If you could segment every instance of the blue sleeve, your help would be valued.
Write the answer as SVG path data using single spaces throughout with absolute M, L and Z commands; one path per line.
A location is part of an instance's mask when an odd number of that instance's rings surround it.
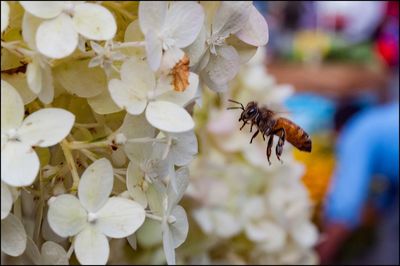
M 368 196 L 368 192 L 371 175 L 372 145 L 370 145 L 370 125 L 357 123 L 345 129 L 338 141 L 337 150 L 337 165 L 333 179 L 331 188 L 326 205 L 326 217 L 328 221 L 340 222 L 351 228 L 359 224 L 362 209 L 364 202 Z
M 373 175 L 377 173 L 382 174 L 398 184 L 398 160 L 399 156 L 398 139 L 399 126 L 398 119 L 399 105 L 397 103 L 391 105 L 364 112 L 351 119 L 348 124 L 342 132 L 337 144 L 337 165 L 325 207 L 325 214 L 328 221 L 342 223 L 351 228 L 359 225 L 363 208 L 369 193 L 370 184 Z

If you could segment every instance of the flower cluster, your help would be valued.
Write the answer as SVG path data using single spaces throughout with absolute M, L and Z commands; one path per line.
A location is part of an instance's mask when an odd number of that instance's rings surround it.
M 141 257 L 135 245 L 144 247 L 149 243 L 162 246 L 160 263 L 175 264 L 175 251 L 187 238 L 189 227 L 186 211 L 179 203 L 189 185 L 189 165 L 198 152 L 195 124 L 191 114 L 194 105 L 201 102 L 202 91 L 224 92 L 241 68 L 268 39 L 268 28 L 264 19 L 251 2 L 186 2 L 52 1 L 1 1 L 1 210 L 2 252 L 6 254 L 5 263 L 60 264 L 75 263 L 73 253 L 80 264 L 105 264 L 111 261 L 120 262 L 122 249 L 115 248 L 125 238 L 131 246 L 129 252 Z
M 305 187 L 301 181 L 301 177 L 304 171 L 304 166 L 297 162 L 292 155 L 290 145 L 285 145 L 281 163 L 272 155 L 272 165 L 268 164 L 265 153 L 266 144 L 261 137 L 254 139 L 253 143 L 249 144 L 251 134 L 246 127 L 240 131 L 241 124 L 237 122 L 239 111 L 226 110 L 228 101 L 223 100 L 219 106 L 214 94 L 203 98 L 204 107 L 195 112 L 199 124 L 204 124 L 197 129 L 203 145 L 202 153 L 191 166 L 192 180 L 187 192 L 192 217 L 199 227 L 192 230 L 189 234 L 189 238 L 184 245 L 181 260 L 189 263 L 246 264 L 317 264 L 317 257 L 311 248 L 317 243 L 318 235 L 316 227 L 311 221 L 312 203 Z M 282 101 L 292 93 L 293 89 L 290 85 L 277 85 L 272 76 L 267 73 L 263 64 L 264 50 L 260 49 L 256 55 L 240 72 L 238 78 L 231 83 L 232 90 L 222 96 L 225 99 L 231 98 L 244 103 L 256 99 L 260 104 L 271 106 L 275 110 L 282 111 Z M 201 245 L 202 249 L 195 249 Z

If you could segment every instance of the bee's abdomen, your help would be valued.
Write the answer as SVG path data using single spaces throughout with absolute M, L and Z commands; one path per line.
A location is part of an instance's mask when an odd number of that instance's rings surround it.
M 286 132 L 286 140 L 298 149 L 302 151 L 311 152 L 312 148 L 312 144 L 310 136 L 300 127 L 291 121 L 285 118 L 279 118 L 276 123 L 274 127 L 274 130 L 281 128 L 284 128 Z

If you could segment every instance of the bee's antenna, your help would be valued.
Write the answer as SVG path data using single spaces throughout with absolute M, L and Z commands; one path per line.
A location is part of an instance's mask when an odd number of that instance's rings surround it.
M 243 111 L 245 109 L 242 103 L 236 101 L 231 99 L 228 99 L 228 101 L 241 105 L 241 107 L 240 108 L 238 107 L 234 109 L 242 109 Z M 234 108 L 227 108 L 229 109 L 233 109 Z

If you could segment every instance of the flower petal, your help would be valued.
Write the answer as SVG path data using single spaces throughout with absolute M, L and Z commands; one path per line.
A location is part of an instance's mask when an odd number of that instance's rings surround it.
M 189 75 L 189 84 L 185 91 L 181 92 L 173 90 L 172 87 L 171 88 L 171 90 L 157 97 L 158 100 L 161 100 L 175 103 L 181 106 L 184 106 L 188 104 L 194 98 L 199 87 L 198 85 L 199 83 L 199 78 L 197 74 L 190 72 Z M 167 86 L 171 86 L 169 82 Z
M 24 105 L 28 104 L 37 98 L 37 95 L 32 92 L 27 83 L 26 77 L 26 73 L 21 73 L 11 74 L 3 73 L 1 76 L 2 80 L 7 82 L 12 86 L 13 86 L 20 96 L 22 99 Z M 2 56 L 3 56 L 4 59 L 7 53 L 5 50 Z M 3 60 L 7 61 L 7 58 Z
M 114 238 L 121 238 L 126 237 L 134 233 L 143 223 L 145 219 L 145 212 L 143 207 L 138 203 L 128 199 L 117 197 L 111 197 L 106 203 L 97 213 L 98 221 L 97 219 L 96 227 L 103 233 L 107 236 Z
M 110 40 L 115 36 L 117 28 L 116 22 L 113 16 L 109 10 L 102 6 L 97 4 L 91 3 L 83 3 L 79 4 L 75 7 L 74 14 L 72 21 L 76 31 L 85 37 L 92 40 Z
M 198 3 L 194 2 L 173 2 L 168 10 L 167 15 L 165 20 L 164 29 L 168 30 L 171 38 L 175 41 L 175 46 L 180 48 L 184 48 L 194 42 L 200 31 L 203 25 L 204 19 L 204 13 L 202 7 Z
M 190 45 L 184 49 L 186 54 L 189 56 L 190 61 L 189 66 L 193 66 L 200 61 L 201 58 L 205 51 L 206 45 L 206 31 L 204 26 L 203 26 L 198 36 L 191 45 Z
M 244 26 L 248 19 L 251 11 L 252 5 L 251 1 L 221 1 L 213 22 L 212 27 L 212 31 L 213 35 L 218 36 L 225 38 L 232 34 L 237 32 Z
M 175 259 L 175 247 L 174 249 L 175 244 L 173 238 L 172 233 L 168 225 L 165 223 L 162 228 L 163 236 L 163 246 L 164 252 L 166 259 L 168 265 L 174 265 L 176 264 Z
M 155 101 L 149 103 L 146 110 L 146 117 L 149 123 L 155 127 L 161 130 L 168 132 L 183 132 L 191 130 L 194 128 L 194 123 L 192 118 L 187 111 L 183 108 L 173 103 L 168 102 L 164 101 Z
M 109 90 L 105 90 L 98 95 L 87 99 L 88 103 L 95 113 L 103 115 L 105 114 L 109 114 L 118 112 L 122 110 L 118 105 L 116 105 L 112 98 L 111 98 Z
M 111 192 L 112 191 L 114 178 L 113 177 L 113 168 L 111 164 L 108 159 L 103 158 L 96 161 L 86 168 L 80 180 L 78 190 L 78 196 L 80 201 L 82 205 L 87 211 L 92 212 L 96 212 L 106 203 Z
M 140 227 L 136 233 L 139 246 L 147 248 L 149 248 L 157 246 L 162 243 L 162 236 L 161 223 L 158 221 L 151 219 L 146 219 L 142 226 Z
M 278 250 L 284 246 L 285 240 L 286 235 L 284 230 L 276 224 L 268 221 L 264 220 L 257 223 L 248 223 L 245 228 L 246 236 L 251 240 L 256 242 L 260 242 L 269 243 L 268 251 L 274 251 Z
M 137 250 L 137 239 L 136 234 L 132 234 L 126 238 L 130 246 L 131 246 L 133 250 Z
M 147 60 L 150 67 L 153 71 L 155 71 L 160 67 L 162 54 L 162 42 L 158 36 L 157 35 L 155 31 L 150 29 L 151 30 L 148 30 L 145 36 L 145 47 L 147 56 Z
M 46 265 L 67 265 L 69 264 L 69 260 L 66 252 L 63 247 L 56 243 L 51 241 L 47 241 L 42 245 L 41 250 L 42 259 L 42 263 Z
M 170 213 L 171 211 L 181 199 L 183 196 L 189 184 L 189 171 L 188 167 L 180 167 L 176 172 L 176 191 L 170 186 L 168 190 L 168 204 L 167 213 Z
M 24 228 L 22 223 L 17 217 L 10 213 L 5 219 L 1 220 L 1 251 L 11 256 L 17 256 L 21 255 L 24 251 L 26 247 L 27 241 L 27 236 Z
M 43 215 L 43 223 L 41 229 L 41 235 L 45 241 L 52 241 L 58 243 L 62 243 L 67 238 L 63 237 L 62 237 L 55 233 L 51 228 L 48 221 L 48 217 L 47 213 L 48 213 L 47 211 L 46 214 Z
M 227 46 L 225 45 L 217 48 L 217 55 L 212 55 L 208 64 L 205 70 L 208 74 L 211 80 L 217 84 L 223 84 L 228 82 L 234 78 L 238 72 L 240 67 L 240 59 L 238 54 L 236 50 L 231 46 Z
M 192 130 L 187 132 L 174 134 L 172 136 L 176 139 L 172 142 L 172 146 L 170 150 L 170 157 L 173 161 L 175 165 L 180 166 L 187 165 L 193 160 L 193 156 L 198 153 L 198 145 L 196 136 Z
M 22 142 L 27 143 L 33 146 L 45 147 L 52 146 L 56 144 L 62 140 L 69 134 L 71 130 L 75 120 L 75 116 L 70 112 L 60 108 L 45 108 L 35 112 L 30 115 L 26 117 L 21 126 L 17 132 Z
M 1 1 L 1 33 L 7 28 L 9 21 L 9 17 L 10 9 L 8 3 L 5 1 Z
M 242 41 L 237 37 L 235 35 L 231 35 L 230 37 L 226 39 L 226 43 L 234 48 L 238 54 L 240 58 L 240 64 L 244 64 L 254 57 L 258 50 L 258 47 L 246 43 Z M 264 66 L 262 61 L 260 65 L 259 63 L 259 66 Z M 264 59 L 264 57 L 261 58 Z
M 134 59 L 133 58 L 124 62 L 121 68 L 121 79 L 124 83 L 129 84 L 133 87 L 135 87 L 135 90 L 143 92 L 140 97 L 144 98 L 147 96 L 145 93 L 150 90 L 154 88 L 156 84 L 155 79 L 155 75 L 148 66 L 145 61 Z
M 112 99 L 118 107 L 125 109 L 129 114 L 138 115 L 142 113 L 146 107 L 147 102 L 146 98 L 142 97 L 139 93 L 132 89 L 131 88 L 132 85 L 129 85 L 120 80 L 116 79 L 112 79 L 109 83 L 108 88 Z
M 63 237 L 72 236 L 76 235 L 84 228 L 87 223 L 87 214 L 85 210 L 82 206 L 78 199 L 74 196 L 68 194 L 64 194 L 55 198 L 54 202 L 50 202 L 48 213 L 48 222 L 52 230 L 59 235 Z
M 153 213 L 157 215 L 162 216 L 164 215 L 163 200 L 163 199 L 165 196 L 165 192 L 161 192 L 161 194 L 154 185 L 150 185 L 147 191 L 148 204 L 150 209 L 152 212 Z
M 24 265 L 27 265 L 28 263 L 32 265 L 38 265 L 43 264 L 41 260 L 41 255 L 39 250 L 37 246 L 33 240 L 28 236 L 27 239 L 27 243 L 26 248 L 24 252 L 21 256 L 20 258 L 23 262 Z
M 74 246 L 75 254 L 79 262 L 84 265 L 105 265 L 108 259 L 110 251 L 109 244 L 107 238 L 103 234 L 99 232 L 92 226 L 87 226 L 84 230 L 77 235 L 75 239 Z
M 248 21 L 240 31 L 236 33 L 237 37 L 244 42 L 251 45 L 258 46 L 267 45 L 269 35 L 268 31 L 268 27 L 267 23 L 265 19 L 257 9 L 252 4 L 250 15 Z
M 2 182 L 1 183 L 1 220 L 2 220 L 7 217 L 11 209 L 13 202 L 12 196 L 10 191 L 8 185 Z
M 80 97 L 87 98 L 96 96 L 107 90 L 107 78 L 105 74 L 104 70 L 99 67 L 89 68 L 88 64 L 90 60 L 88 59 L 86 60 L 69 60 L 61 64 L 54 68 L 54 74 L 55 78 L 69 93 L 74 94 Z
M 41 73 L 42 85 L 42 89 L 40 93 L 39 92 L 38 97 L 42 103 L 46 104 L 50 104 L 53 101 L 54 97 L 55 90 L 54 89 L 52 71 L 50 67 L 46 66 L 42 69 Z
M 139 20 L 137 19 L 130 23 L 127 27 L 125 31 L 124 40 L 124 42 L 131 42 L 144 41 L 145 37 L 143 33 L 141 32 L 139 24 Z M 121 51 L 130 56 L 134 56 L 137 58 L 144 58 L 145 56 L 145 50 L 143 46 L 138 46 L 140 47 L 129 47 L 122 49 L 121 50 Z
M 9 185 L 17 187 L 31 185 L 34 181 L 38 173 L 40 164 L 39 159 L 35 151 L 28 145 L 24 143 L 15 141 L 10 141 L 6 143 L 1 153 L 1 180 Z
M 14 87 L 7 82 L 1 79 L 1 129 L 2 133 L 11 129 L 16 129 L 21 125 L 24 115 L 24 104 L 20 96 Z
M 160 30 L 164 23 L 167 11 L 168 2 L 162 1 L 141 1 L 139 4 L 139 21 L 142 32 L 146 35 L 149 29 L 156 30 Z
M 317 242 L 318 238 L 318 232 L 314 224 L 313 224 L 307 220 L 305 220 L 295 224 L 291 231 L 291 234 L 295 241 L 304 248 L 310 248 L 314 246 Z
M 38 28 L 43 21 L 44 20 L 39 18 L 35 16 L 34 16 L 27 12 L 25 12 L 22 21 L 22 32 L 23 40 L 28 44 L 29 48 L 34 49 L 32 50 L 37 50 L 36 45 L 36 33 Z
M 58 1 L 20 1 L 18 2 L 22 5 L 24 9 L 33 15 L 41 18 L 48 19 L 53 18 L 61 14 L 62 11 L 65 6 L 64 2 Z
M 42 89 L 42 77 L 41 68 L 39 64 L 38 58 L 34 58 L 31 63 L 28 64 L 26 71 L 26 76 L 28 84 L 31 90 L 36 94 L 40 93 Z
M 136 116 L 127 114 L 124 119 L 123 123 L 120 129 L 123 134 L 127 137 L 127 139 L 141 138 L 148 137 L 152 138 L 155 137 L 156 131 L 156 129 L 150 125 L 146 119 L 144 114 Z
M 180 246 L 186 239 L 188 234 L 189 227 L 188 223 L 188 219 L 185 210 L 179 205 L 173 209 L 171 214 L 176 220 L 174 223 L 169 225 L 172 235 L 174 243 L 174 248 L 176 248 Z
M 78 44 L 78 34 L 75 30 L 73 26 L 72 19 L 68 15 L 64 14 L 60 14 L 59 16 L 51 20 L 46 21 L 42 22 L 37 31 L 36 38 L 36 45 L 39 51 L 43 54 L 51 58 L 59 59 L 67 56 L 74 52 Z

